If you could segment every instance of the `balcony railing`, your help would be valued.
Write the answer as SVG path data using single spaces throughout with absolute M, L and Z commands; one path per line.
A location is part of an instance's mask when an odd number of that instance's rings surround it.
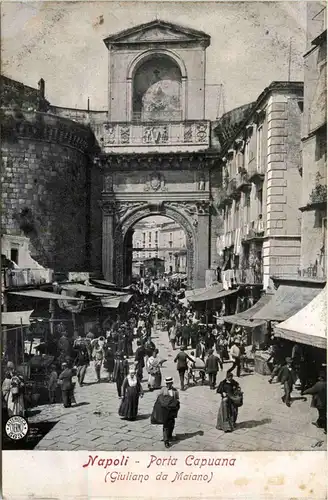
M 265 221 L 261 219 L 256 219 L 258 220 L 252 221 L 244 226 L 243 225 L 242 232 L 242 240 L 249 240 L 258 238 L 262 238 L 264 236 L 266 227 L 265 225 Z
M 326 279 L 326 266 L 324 265 L 320 265 L 316 264 L 302 269 L 298 269 L 298 276 L 304 278 L 316 279 L 321 280 Z
M 253 165 L 255 166 L 250 166 L 249 169 L 248 176 L 249 182 L 259 183 L 264 181 L 265 173 L 265 169 L 263 165 Z
M 106 152 L 133 152 L 137 151 L 141 152 L 154 150 L 167 151 L 176 149 L 178 151 L 196 151 L 206 149 L 210 146 L 210 121 L 182 121 L 158 122 L 152 121 L 136 123 L 133 122 L 123 123 L 110 122 L 95 126 L 95 134 L 99 144 Z
M 237 189 L 237 181 L 234 177 L 234 179 L 231 179 L 228 185 L 227 191 L 227 195 L 232 198 L 237 198 L 241 195 L 240 194 Z
M 53 269 L 37 269 L 23 268 L 21 269 L 10 269 L 2 270 L 2 275 L 3 283 L 5 288 L 15 288 L 22 287 L 30 285 L 38 285 L 46 283 L 51 283 L 53 278 Z
M 232 200 L 227 193 L 227 190 L 225 189 L 221 189 L 218 195 L 218 199 L 217 208 L 219 209 L 223 209 L 225 205 L 227 205 L 232 204 Z
M 242 171 L 237 174 L 236 183 L 236 189 L 242 191 L 249 190 L 251 186 L 251 182 L 250 182 L 248 174 L 246 171 Z
M 233 280 L 235 284 L 250 284 L 248 285 L 257 284 L 263 284 L 263 274 L 262 270 L 258 270 L 251 268 L 245 269 L 232 269 L 226 270 L 221 272 L 221 278 L 222 282 L 229 281 Z

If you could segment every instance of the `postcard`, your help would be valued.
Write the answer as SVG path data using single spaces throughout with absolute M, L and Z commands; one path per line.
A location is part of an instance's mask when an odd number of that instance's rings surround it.
M 327 499 L 326 469 L 327 391 L 326 383 L 327 321 L 326 273 L 327 269 L 327 87 L 326 3 L 318 1 L 124 1 L 2 2 L 1 149 L 2 220 L 1 279 L 2 495 L 4 499 L 156 499 Z

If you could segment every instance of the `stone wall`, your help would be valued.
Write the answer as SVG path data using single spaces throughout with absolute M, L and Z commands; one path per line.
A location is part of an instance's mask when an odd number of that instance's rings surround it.
M 87 222 L 89 218 L 87 171 L 88 159 L 88 149 L 92 142 L 92 136 L 88 130 L 70 121 L 40 113 L 6 113 L 3 121 L 2 156 L 2 198 L 3 202 L 2 219 L 3 234 L 29 237 L 31 244 L 31 256 L 42 265 L 60 271 L 85 270 L 86 262 L 86 246 L 88 235 Z

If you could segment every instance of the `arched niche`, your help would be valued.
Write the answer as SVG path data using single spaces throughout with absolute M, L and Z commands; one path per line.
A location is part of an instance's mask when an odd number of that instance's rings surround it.
M 162 51 L 149 51 L 137 57 L 130 66 L 128 72 L 128 117 L 131 121 L 144 122 L 181 121 L 186 118 L 186 80 L 187 76 L 184 64 L 176 54 L 164 50 Z

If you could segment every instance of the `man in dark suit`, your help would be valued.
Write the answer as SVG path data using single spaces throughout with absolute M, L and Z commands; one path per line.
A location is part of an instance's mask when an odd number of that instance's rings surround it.
M 286 360 L 286 364 L 282 367 L 279 375 L 280 377 L 281 383 L 284 387 L 284 395 L 281 400 L 286 404 L 287 408 L 291 406 L 291 395 L 293 388 L 293 386 L 296 381 L 297 377 L 292 364 L 292 359 L 288 357 Z
M 213 349 L 209 350 L 209 355 L 206 361 L 205 366 L 205 370 L 209 377 L 210 390 L 215 389 L 216 383 L 217 373 L 219 369 L 219 365 L 221 365 L 221 362 L 219 358 L 214 353 Z
M 135 353 L 136 373 L 138 380 L 141 382 L 143 378 L 143 369 L 145 365 L 144 356 L 145 358 L 146 353 L 145 348 L 142 344 L 140 340 L 137 341 L 137 346 L 138 346 Z
M 113 376 L 113 381 L 116 382 L 118 396 L 121 400 L 122 394 L 122 387 L 124 379 L 128 374 L 129 372 L 129 364 L 127 359 L 124 359 L 124 356 L 122 352 L 117 352 L 116 355 L 114 363 Z
M 72 380 L 73 374 L 72 370 L 68 367 L 67 363 L 63 363 L 62 366 L 62 370 L 63 370 L 59 376 L 60 384 L 61 385 L 62 397 L 63 406 L 66 408 L 71 407 L 72 401 L 72 393 L 73 385 Z
M 320 372 L 319 380 L 311 387 L 302 392 L 303 395 L 312 395 L 312 399 L 311 406 L 318 410 L 318 420 L 312 424 L 319 428 L 323 428 L 325 433 L 327 432 L 327 394 L 326 371 Z
M 179 373 L 180 382 L 181 390 L 184 391 L 184 379 L 185 373 L 188 368 L 187 362 L 188 360 L 192 362 L 193 364 L 194 360 L 185 352 L 185 347 L 182 345 L 180 348 L 180 352 L 179 352 L 173 362 L 177 362 L 177 369 Z

